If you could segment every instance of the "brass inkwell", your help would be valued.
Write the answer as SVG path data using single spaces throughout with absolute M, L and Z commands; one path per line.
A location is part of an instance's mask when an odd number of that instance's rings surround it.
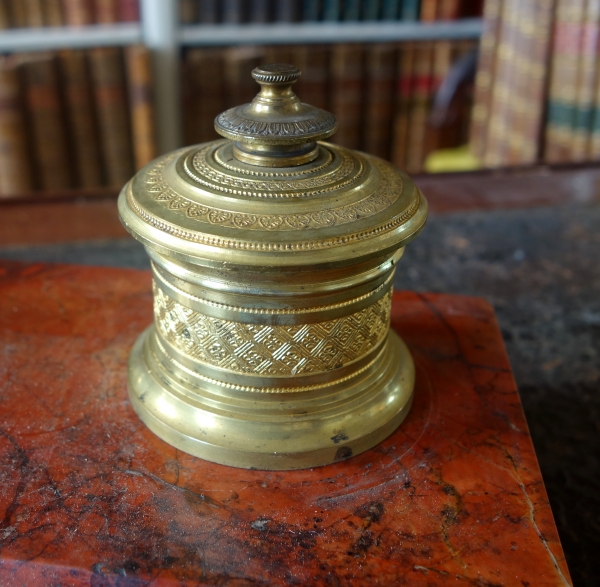
M 407 242 L 421 231 L 427 216 L 427 202 L 405 174 L 383 160 L 320 141 L 333 135 L 338 124 L 332 114 L 300 102 L 290 87 L 301 74 L 294 66 L 275 64 L 257 68 L 251 73 L 262 88 L 252 103 L 231 109 L 216 117 L 215 128 L 225 139 L 176 150 L 151 162 L 124 187 L 118 200 L 121 219 L 128 231 L 146 246 L 153 268 L 154 322 L 136 341 L 129 360 L 129 392 L 134 409 L 153 432 L 176 448 L 204 459 L 236 467 L 266 469 L 300 469 L 328 464 L 368 450 L 393 432 L 411 408 L 415 366 L 405 345 L 389 327 L 394 270 Z

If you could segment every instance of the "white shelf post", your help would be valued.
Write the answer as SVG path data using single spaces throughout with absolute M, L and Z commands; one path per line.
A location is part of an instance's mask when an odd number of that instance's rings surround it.
M 181 86 L 180 73 L 180 39 L 178 5 L 177 0 L 141 0 L 141 23 L 144 42 L 146 46 L 152 50 L 153 59 L 154 89 L 157 123 L 157 138 L 159 155 L 182 146 Z

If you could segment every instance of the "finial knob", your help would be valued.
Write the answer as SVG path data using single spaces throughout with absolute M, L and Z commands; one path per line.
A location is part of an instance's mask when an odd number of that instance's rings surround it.
M 252 77 L 259 83 L 273 84 L 278 83 L 294 83 L 301 75 L 301 71 L 296 67 L 292 65 L 275 63 L 257 67 L 252 72 Z
M 251 103 L 235 107 L 220 114 L 215 120 L 215 129 L 221 135 L 235 141 L 234 156 L 244 162 L 261 166 L 280 167 L 295 166 L 307 163 L 315 159 L 319 153 L 316 141 L 328 138 L 337 130 L 337 121 L 332 114 L 318 108 L 302 103 L 290 87 L 302 74 L 297 67 L 287 64 L 269 64 L 255 68 L 252 72 L 252 76 L 261 86 L 261 90 Z

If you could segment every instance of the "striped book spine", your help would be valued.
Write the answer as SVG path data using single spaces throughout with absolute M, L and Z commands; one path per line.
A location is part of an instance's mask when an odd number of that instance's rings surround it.
M 580 64 L 580 77 L 577 90 L 575 119 L 571 155 L 572 161 L 580 162 L 588 160 L 590 148 L 593 119 L 598 68 L 598 53 L 600 38 L 600 0 L 588 0 L 585 17 Z
M 499 167 L 507 165 L 510 133 L 508 124 L 511 113 L 511 104 L 515 69 L 514 64 L 516 57 L 515 49 L 518 42 L 518 30 L 517 26 L 520 0 L 504 0 L 502 5 L 501 20 L 502 21 L 493 69 L 494 73 L 494 79 L 489 106 L 487 133 L 482 163 L 487 167 Z
M 33 190 L 32 179 L 33 175 L 27 148 L 27 135 L 18 68 L 13 57 L 1 57 L 0 62 L 0 198 L 9 197 Z
M 571 158 L 571 148 L 573 141 L 575 116 L 577 100 L 577 86 L 579 75 L 579 60 L 582 47 L 585 0 L 557 0 L 556 16 L 548 101 L 544 159 L 549 163 L 569 162 Z
M 501 29 L 501 15 L 503 0 L 487 0 L 485 3 L 483 20 L 484 26 L 479 48 L 479 57 L 475 82 L 474 99 L 470 129 L 469 143 L 472 154 L 479 159 L 483 161 L 487 140 L 488 121 L 490 113 L 494 79 L 495 55 L 498 46 Z
M 395 112 L 393 122 L 392 155 L 392 162 L 398 167 L 403 169 L 406 168 L 408 147 L 408 131 L 411 100 L 413 93 L 413 75 L 415 55 L 415 46 L 412 42 L 400 45 L 396 78 L 397 89 L 396 94 Z

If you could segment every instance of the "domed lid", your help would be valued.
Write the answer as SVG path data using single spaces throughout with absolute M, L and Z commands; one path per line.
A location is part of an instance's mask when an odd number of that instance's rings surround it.
M 332 135 L 338 127 L 334 116 L 320 109 L 301 103 L 290 87 L 301 74 L 296 67 L 274 64 L 256 68 L 252 74 L 262 89 L 251 103 L 231 109 L 219 115 L 215 121 L 215 130 L 228 139 L 187 147 L 158 158 L 139 171 L 123 189 L 119 199 L 121 220 L 130 232 L 149 247 L 193 263 L 288 267 L 351 262 L 402 246 L 419 232 L 426 221 L 427 203 L 408 176 L 384 160 L 328 143 L 317 142 Z

